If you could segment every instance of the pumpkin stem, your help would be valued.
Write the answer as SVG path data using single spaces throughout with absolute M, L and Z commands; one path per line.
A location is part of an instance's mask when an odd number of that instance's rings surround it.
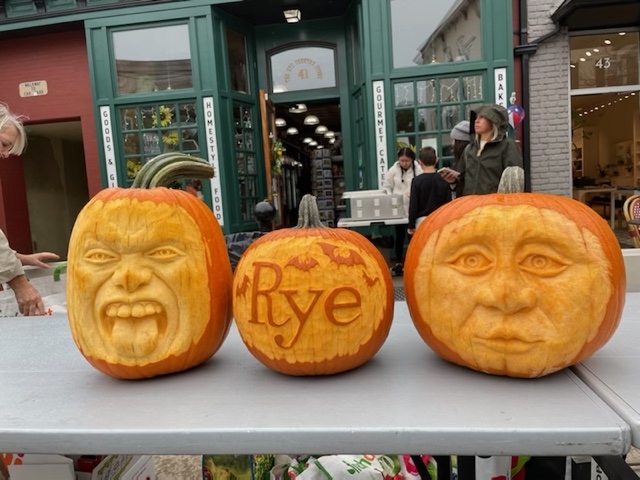
M 318 208 L 315 197 L 309 194 L 305 194 L 300 203 L 298 209 L 298 224 L 295 228 L 328 228 L 321 223 Z
M 524 192 L 524 169 L 518 166 L 509 166 L 504 169 L 498 187 L 497 193 L 519 193 Z
M 132 188 L 154 188 L 158 186 L 166 185 L 173 181 L 184 178 L 212 178 L 215 174 L 213 167 L 206 160 L 190 155 L 177 152 L 171 152 L 156 156 L 143 165 L 133 182 Z

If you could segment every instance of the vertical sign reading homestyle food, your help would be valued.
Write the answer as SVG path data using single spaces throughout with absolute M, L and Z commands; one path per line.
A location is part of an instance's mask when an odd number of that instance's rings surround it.
M 379 188 L 382 189 L 384 180 L 388 169 L 387 164 L 388 159 L 387 150 L 386 121 L 384 93 L 384 81 L 373 81 L 374 107 L 374 117 L 376 144 L 376 155 L 378 183 Z
M 224 220 L 222 202 L 222 197 L 218 151 L 218 147 L 215 124 L 214 107 L 213 97 L 204 97 L 203 101 L 207 151 L 207 158 L 214 170 L 214 176 L 210 181 L 213 213 L 214 213 L 220 225 L 224 226 Z
M 117 187 L 118 185 L 117 170 L 115 160 L 115 155 L 113 129 L 111 122 L 110 108 L 107 106 L 102 106 L 100 109 L 100 114 L 103 143 L 105 161 L 106 165 L 107 183 L 107 187 Z

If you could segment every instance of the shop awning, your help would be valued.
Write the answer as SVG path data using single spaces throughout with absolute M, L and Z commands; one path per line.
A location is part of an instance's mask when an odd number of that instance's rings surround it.
M 565 0 L 551 17 L 553 21 L 561 26 L 566 26 L 570 31 L 581 30 L 635 27 L 640 26 L 640 0 Z

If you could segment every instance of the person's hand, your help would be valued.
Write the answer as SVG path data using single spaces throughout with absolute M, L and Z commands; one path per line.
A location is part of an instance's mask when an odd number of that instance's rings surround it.
M 54 261 L 59 260 L 60 257 L 56 254 L 51 252 L 38 252 L 40 253 L 27 254 L 16 254 L 17 257 L 21 262 L 24 265 L 34 266 L 42 268 L 48 268 L 51 266 L 44 262 L 47 261 Z
M 36 315 L 43 315 L 46 313 L 43 301 L 39 292 L 27 279 L 25 275 L 19 275 L 8 282 L 8 284 L 14 292 L 19 309 L 19 312 L 23 315 L 33 316 Z
M 457 181 L 458 174 L 452 173 L 449 171 L 443 171 L 440 173 L 443 179 L 449 183 L 452 184 L 456 183 Z
M 415 233 L 416 229 L 414 228 L 408 228 L 407 231 L 408 235 L 413 235 Z

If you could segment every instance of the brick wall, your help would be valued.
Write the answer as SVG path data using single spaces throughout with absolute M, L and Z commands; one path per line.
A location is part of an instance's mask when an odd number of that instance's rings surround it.
M 531 105 L 527 114 L 530 121 L 531 173 L 531 181 L 532 191 L 571 196 L 572 190 L 570 137 L 571 135 L 570 122 L 569 63 L 569 40 L 566 32 L 562 31 L 539 45 L 537 52 L 530 57 L 530 71 L 529 76 Z M 532 42 L 555 29 L 550 16 L 562 2 L 558 0 L 528 0 L 528 25 L 530 33 L 529 41 Z

